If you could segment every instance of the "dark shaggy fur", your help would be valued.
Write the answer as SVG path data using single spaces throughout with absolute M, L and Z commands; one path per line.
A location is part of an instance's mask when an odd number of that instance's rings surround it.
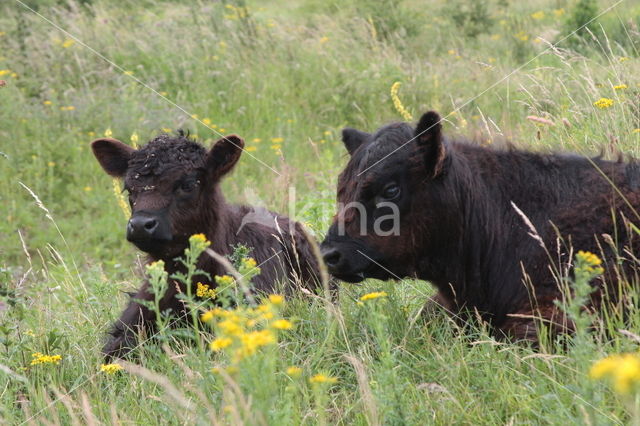
M 330 272 L 343 280 L 356 282 L 368 277 L 383 279 L 415 277 L 432 282 L 440 290 L 436 300 L 455 313 L 476 311 L 497 330 L 497 335 L 536 340 L 535 316 L 564 329 L 571 329 L 571 324 L 555 306 L 553 301 L 563 296 L 551 268 L 562 271 L 571 266 L 570 249 L 589 251 L 604 256 L 605 277 L 594 284 L 600 290 L 593 295 L 596 306 L 606 281 L 610 295 L 619 295 L 618 283 L 636 279 L 637 235 L 629 227 L 629 222 L 640 223 L 640 169 L 635 162 L 623 163 L 566 154 L 538 154 L 517 150 L 499 151 L 445 138 L 441 132 L 440 117 L 432 112 L 424 115 L 415 130 L 405 123 L 390 124 L 371 134 L 345 129 L 343 139 L 351 157 L 338 182 L 338 201 L 342 204 L 356 201 L 366 206 L 367 216 L 376 218 L 379 201 L 392 201 L 400 213 L 400 235 L 378 236 L 369 230 L 362 235 L 359 228 L 360 217 L 355 210 L 339 212 L 321 248 Z M 549 254 L 534 237 L 527 220 L 534 226 Z M 338 220 L 344 220 L 344 234 L 339 233 Z M 610 236 L 616 241 L 613 247 L 605 241 Z M 617 276 L 616 270 L 624 272 L 625 277 Z M 513 206 L 524 212 L 526 220 Z
M 227 203 L 220 189 L 219 180 L 234 167 L 242 152 L 243 140 L 236 136 L 229 136 L 218 141 L 209 151 L 180 132 L 177 136 L 160 135 L 138 150 L 112 139 L 99 139 L 92 143 L 94 154 L 106 172 L 113 176 L 124 178 L 125 188 L 129 193 L 132 215 L 128 225 L 127 238 L 138 247 L 149 254 L 149 261 L 163 260 L 170 275 L 184 268 L 176 260 L 188 245 L 189 236 L 198 233 L 205 234 L 213 250 L 223 255 L 231 254 L 233 246 L 241 244 L 251 248 L 251 254 L 261 269 L 261 273 L 252 281 L 257 292 L 291 291 L 297 283 L 314 290 L 317 286 L 319 276 L 318 267 L 312 249 L 299 224 L 275 213 Z M 121 357 L 135 346 L 137 332 L 142 328 L 150 329 L 154 319 L 153 313 L 138 303 L 136 299 L 153 300 L 146 281 L 135 294 L 111 332 L 111 337 L 103 350 L 106 358 Z M 175 295 L 186 290 L 176 282 L 171 282 L 168 290 L 161 300 L 161 310 L 170 310 L 177 315 L 183 313 L 183 305 Z M 197 268 L 209 273 L 211 277 L 228 273 L 208 255 L 202 255 Z M 215 281 L 199 275 L 196 280 L 215 288 Z M 282 283 L 285 289 L 277 288 Z

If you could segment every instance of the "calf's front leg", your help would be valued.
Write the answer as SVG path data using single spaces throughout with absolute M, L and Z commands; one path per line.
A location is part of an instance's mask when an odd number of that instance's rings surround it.
M 120 317 L 113 325 L 109 333 L 109 337 L 102 351 L 107 362 L 115 358 L 123 358 L 138 345 L 138 334 L 143 330 L 148 333 L 152 333 L 154 329 L 155 317 L 155 313 L 147 307 L 138 302 L 143 301 L 153 302 L 155 296 L 149 290 L 149 283 L 145 282 L 137 292 L 131 296 L 131 299 Z M 159 307 L 161 312 L 170 311 L 175 315 L 183 310 L 181 301 L 176 297 L 178 290 L 175 283 L 171 283 L 160 301 Z

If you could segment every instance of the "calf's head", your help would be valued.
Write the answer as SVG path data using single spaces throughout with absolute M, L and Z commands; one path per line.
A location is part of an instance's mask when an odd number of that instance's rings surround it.
M 224 202 L 219 189 L 219 180 L 234 167 L 241 154 L 244 143 L 238 136 L 232 135 L 218 140 L 209 151 L 180 132 L 176 136 L 160 135 L 141 148 L 135 149 L 115 139 L 105 138 L 94 140 L 91 145 L 93 152 L 102 167 L 109 175 L 124 179 L 124 188 L 128 193 L 132 213 L 126 228 L 127 239 L 143 251 L 156 258 L 172 258 L 178 256 L 188 245 L 189 235 L 213 230 Z
M 416 275 L 417 253 L 423 240 L 430 231 L 437 228 L 436 218 L 447 211 L 442 182 L 449 162 L 442 134 L 441 119 L 437 113 L 429 112 L 423 115 L 415 129 L 406 123 L 394 123 L 383 127 L 371 134 L 352 129 L 344 129 L 342 135 L 345 146 L 350 156 L 348 164 L 339 176 L 337 193 L 338 211 L 321 247 L 323 256 L 330 272 L 339 279 L 350 282 L 358 282 L 366 278 L 389 279 Z

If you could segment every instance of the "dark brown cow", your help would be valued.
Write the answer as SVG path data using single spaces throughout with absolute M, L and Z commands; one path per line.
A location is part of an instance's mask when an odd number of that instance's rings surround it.
M 231 171 L 240 157 L 245 142 L 235 134 L 221 139 L 207 152 L 204 147 L 179 132 L 178 136 L 160 135 L 138 150 L 113 139 L 98 139 L 92 143 L 93 152 L 103 168 L 109 175 L 124 179 L 124 188 L 128 191 L 132 214 L 127 226 L 127 239 L 149 255 L 149 261 L 163 260 L 170 275 L 184 267 L 176 260 L 188 245 L 189 236 L 198 233 L 205 234 L 213 250 L 223 255 L 230 255 L 234 246 L 241 244 L 252 249 L 251 254 L 261 269 L 261 273 L 252 280 L 257 292 L 270 292 L 278 290 L 278 284 L 284 284 L 289 290 L 297 284 L 315 290 L 320 275 L 311 245 L 299 225 L 285 217 L 263 209 L 227 204 L 220 188 L 220 179 Z M 136 302 L 137 299 L 148 300 L 153 298 L 146 281 L 132 299 L 111 332 L 111 337 L 103 350 L 107 359 L 122 356 L 135 346 L 137 332 L 142 327 L 150 328 L 154 320 L 153 312 Z M 227 273 L 222 266 L 207 255 L 201 255 L 198 268 L 210 274 L 212 279 L 199 275 L 197 281 L 214 287 L 213 276 Z M 176 295 L 185 290 L 173 282 L 161 301 L 161 311 L 170 310 L 176 315 L 185 310 Z
M 339 178 L 337 198 L 342 207 L 322 246 L 324 260 L 333 276 L 349 282 L 357 282 L 369 277 L 383 279 L 414 277 L 430 281 L 438 288 L 437 300 L 456 313 L 477 312 L 498 331 L 495 335 L 536 340 L 536 328 L 532 315 L 571 327 L 552 302 L 562 296 L 557 279 L 552 272 L 550 257 L 557 270 L 566 270 L 571 263 L 569 247 L 604 255 L 605 281 L 614 295 L 618 294 L 617 284 L 622 281 L 615 271 L 624 272 L 627 278 L 637 276 L 635 257 L 638 253 L 628 221 L 640 223 L 640 167 L 634 162 L 614 162 L 568 154 L 538 154 L 513 149 L 498 151 L 443 137 L 439 114 L 430 111 L 422 117 L 416 129 L 405 123 L 390 124 L 371 134 L 351 129 L 343 130 L 343 140 L 351 158 Z M 547 249 L 531 235 L 539 234 Z M 616 240 L 612 246 L 604 234 Z M 525 285 L 525 272 L 532 285 Z M 594 284 L 602 289 L 603 280 Z

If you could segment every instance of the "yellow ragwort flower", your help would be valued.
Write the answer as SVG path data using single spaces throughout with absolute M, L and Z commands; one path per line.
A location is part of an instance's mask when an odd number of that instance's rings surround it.
M 576 257 L 591 266 L 598 266 L 602 264 L 602 260 L 596 255 L 590 252 L 586 251 L 579 251 L 576 255 Z
M 215 277 L 216 283 L 220 286 L 227 287 L 232 285 L 235 283 L 235 279 L 232 276 L 228 275 L 224 275 L 222 276 L 217 276 Z
M 286 369 L 286 374 L 292 377 L 299 377 L 302 373 L 302 368 L 295 366 L 291 366 Z
M 39 352 L 32 353 L 32 360 L 30 365 L 49 364 L 59 364 L 60 360 L 62 359 L 61 355 L 46 355 Z
M 109 128 L 107 128 L 104 133 L 104 136 L 108 138 L 111 138 L 113 135 L 113 133 L 111 129 Z
M 285 299 L 284 296 L 276 294 L 270 294 L 268 298 L 271 303 L 275 305 L 281 305 L 283 304 Z
M 389 295 L 385 292 L 383 291 L 381 292 L 373 292 L 366 294 L 361 297 L 360 298 L 361 301 L 366 301 L 384 297 L 386 297 Z
M 75 40 L 71 39 L 67 39 L 62 43 L 62 47 L 64 48 L 68 48 L 74 45 L 75 44 Z
M 628 88 L 628 85 L 624 84 L 614 85 L 613 88 L 615 90 L 623 90 Z
M 233 343 L 232 339 L 227 337 L 220 337 L 222 338 L 217 338 L 211 342 L 209 346 L 212 351 L 219 351 L 229 346 Z
M 271 323 L 271 327 L 281 330 L 289 330 L 293 328 L 293 324 L 289 321 L 285 319 L 281 319 L 274 321 Z
M 113 191 L 119 206 L 120 207 L 125 219 L 129 219 L 131 215 L 130 207 L 125 198 L 120 188 L 120 184 L 117 178 L 112 180 Z
M 399 90 L 401 83 L 396 81 L 391 87 L 390 94 L 395 108 L 405 121 L 411 121 L 413 118 L 410 112 L 405 108 L 400 99 L 398 95 Z
M 328 376 L 324 374 L 316 374 L 309 379 L 309 382 L 313 384 L 319 384 L 324 383 L 333 384 L 338 382 L 338 379 L 334 377 Z
M 606 109 L 611 107 L 614 103 L 613 99 L 605 98 L 600 98 L 600 99 L 593 103 L 593 105 L 600 109 Z
M 206 322 L 208 322 L 212 320 L 215 316 L 215 314 L 213 310 L 210 310 L 201 315 L 201 321 Z
M 545 16 L 545 12 L 543 11 L 538 11 L 532 14 L 531 13 L 531 17 L 535 20 L 540 20 L 544 18 Z
M 612 382 L 615 391 L 621 394 L 628 394 L 632 389 L 640 384 L 640 354 L 636 353 L 627 353 L 629 354 L 612 355 L 594 363 L 591 368 L 589 374 L 592 379 L 601 379 L 605 378 Z
M 101 364 L 100 371 L 105 373 L 108 374 L 114 374 L 117 372 L 122 370 L 123 368 L 122 366 L 116 363 L 112 363 L 110 364 Z
M 209 285 L 198 282 L 197 285 L 196 295 L 197 297 L 206 298 L 215 298 L 216 294 L 216 292 L 214 289 L 210 289 Z

